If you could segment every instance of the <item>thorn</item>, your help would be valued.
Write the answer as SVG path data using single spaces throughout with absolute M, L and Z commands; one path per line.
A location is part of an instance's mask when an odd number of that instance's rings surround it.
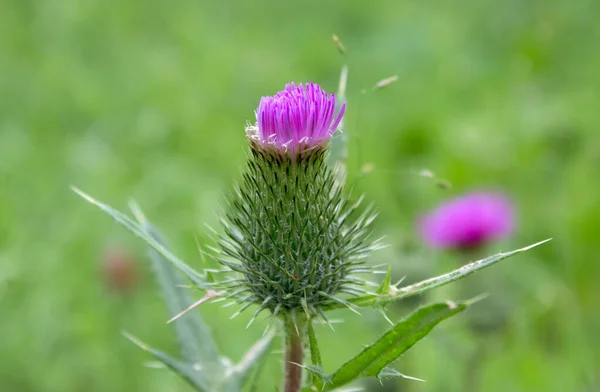
M 245 310 L 252 305 L 254 304 L 250 302 L 245 304 L 229 318 L 231 320 L 237 317 L 238 316 Z
M 255 312 L 246 326 L 246 329 L 248 329 L 253 322 L 260 313 L 261 312 L 265 309 L 266 309 L 266 306 L 265 305 L 273 298 L 270 296 L 268 296 L 262 303 L 258 309 Z
M 275 320 L 278 313 L 281 307 L 281 304 L 278 304 L 272 314 L 269 322 L 266 327 L 264 333 L 263 331 L 263 336 L 265 336 L 269 329 L 272 325 Z
M 474 304 L 480 301 L 485 299 L 491 295 L 488 293 L 483 293 L 466 301 L 464 301 L 465 304 L 469 306 Z
M 204 225 L 209 231 L 218 236 L 219 236 L 219 234 L 216 230 L 206 223 Z
M 238 290 L 228 294 L 228 295 L 223 298 L 227 299 L 230 299 L 235 297 L 247 291 L 246 288 L 245 288 Z
M 382 275 L 387 274 L 387 271 L 385 270 L 375 270 L 371 271 L 372 274 L 377 275 Z
M 397 289 L 401 283 L 405 280 L 407 276 L 404 276 L 400 279 L 394 284 L 392 285 L 395 286 Z
M 150 347 L 149 347 L 144 343 L 142 342 L 132 335 L 125 331 L 121 331 L 121 333 L 125 338 L 129 340 L 136 345 L 145 351 L 150 351 Z
M 275 318 L 272 315 L 265 329 L 262 336 L 266 336 L 268 331 L 269 331 L 273 323 Z
M 303 309 L 308 320 L 312 319 L 311 318 L 311 314 L 308 308 L 308 303 L 307 305 L 306 297 L 305 297 L 301 299 L 301 305 Z
M 278 303 L 275 308 L 273 314 L 274 317 L 276 317 L 281 309 L 282 306 L 281 303 Z
M 402 374 L 402 377 L 406 379 L 417 381 L 424 382 L 426 382 L 426 380 L 415 377 Z
M 222 295 L 222 293 L 212 290 L 207 290 L 206 295 L 201 298 L 183 311 L 173 317 L 169 320 L 168 319 L 167 324 L 169 324 L 187 313 L 196 307 L 212 299 Z
M 385 311 L 385 309 L 381 308 L 379 308 L 379 310 L 382 315 L 389 324 L 394 325 L 394 324 L 391 319 L 390 319 Z
M 343 299 L 332 296 L 324 292 L 320 291 L 318 293 L 332 300 L 341 304 L 342 304 L 355 313 L 359 315 L 361 315 L 361 313 L 356 310 L 352 304 L 347 301 L 343 300 Z
M 389 267 L 389 264 L 385 263 L 381 263 L 383 264 L 379 264 L 372 266 L 371 266 L 367 268 L 376 269 L 382 267 Z M 382 272 L 384 273 L 388 272 L 387 271 L 387 269 Z
M 291 313 L 292 322 L 296 331 L 297 335 L 297 336 L 301 336 L 298 328 L 296 316 L 296 312 L 294 309 Z
M 323 322 L 325 322 L 330 328 L 334 333 L 335 331 L 335 330 L 331 322 L 327 318 L 324 313 L 319 307 L 317 310 Z
M 265 308 L 261 307 L 259 307 L 255 312 L 247 324 L 245 328 L 246 329 L 247 329 L 252 325 L 256 318 Z
M 543 244 L 548 242 L 552 240 L 554 238 L 548 238 L 548 239 L 541 241 L 523 248 L 519 249 L 518 252 L 522 252 L 526 251 Z
M 72 191 L 73 191 L 83 198 L 91 204 L 96 206 L 105 211 L 107 206 L 106 206 L 102 203 L 91 196 L 87 194 L 78 188 L 72 185 L 70 187 Z

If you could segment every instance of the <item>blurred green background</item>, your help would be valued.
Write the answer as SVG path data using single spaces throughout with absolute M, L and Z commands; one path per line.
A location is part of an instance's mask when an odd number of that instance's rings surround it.
M 253 1 L 244 2 L 96 0 L 2 0 L 0 8 L 0 391 L 188 391 L 186 384 L 166 370 L 144 366 L 152 359 L 121 336 L 123 329 L 164 350 L 176 354 L 177 346 L 142 243 L 70 191 L 71 183 L 122 210 L 133 197 L 168 238 L 175 253 L 200 269 L 201 265 L 194 238 L 208 244 L 206 224 L 217 228 L 225 194 L 239 177 L 246 150 L 244 128 L 261 96 L 273 94 L 290 81 L 314 81 L 334 92 L 342 63 L 349 64 L 347 131 L 349 138 L 349 182 L 380 209 L 376 230 L 391 246 L 373 255 L 373 264 L 392 264 L 396 277 L 407 276 L 407 282 L 448 270 L 479 256 L 428 251 L 415 233 L 414 220 L 437 202 L 471 189 L 500 188 L 514 199 L 518 212 L 519 228 L 510 240 L 489 245 L 481 254 L 513 249 L 553 236 L 554 241 L 442 290 L 394 308 L 391 317 L 396 320 L 418 304 L 431 299 L 459 298 L 485 291 L 492 295 L 461 317 L 447 321 L 396 363 L 401 372 L 428 380 L 365 384 L 371 391 L 600 391 L 600 342 L 598 233 L 600 226 L 600 140 L 598 125 L 600 121 L 600 3 L 594 0 L 420 1 Z M 346 320 L 335 331 L 319 326 L 327 370 L 331 370 L 383 331 L 387 324 L 379 315 L 366 311 L 362 318 L 345 311 L 333 316 Z M 243 329 L 251 312 L 229 322 L 233 309 L 214 304 L 201 308 L 224 352 L 236 361 L 266 327 L 264 316 L 247 330 Z M 107 288 L 106 274 L 112 251 L 129 255 L 136 281 L 126 292 Z M 276 390 L 280 354 L 274 353 L 258 390 Z M 414 174 L 425 167 L 454 185 L 443 191 L 432 181 Z M 400 80 L 386 89 L 371 92 L 377 80 L 396 74 Z M 342 57 L 330 39 L 335 32 L 348 49 Z

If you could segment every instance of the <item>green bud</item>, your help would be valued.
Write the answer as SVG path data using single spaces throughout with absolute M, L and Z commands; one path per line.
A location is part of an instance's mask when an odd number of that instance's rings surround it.
M 295 157 L 254 146 L 242 181 L 230 203 L 225 222 L 225 236 L 220 240 L 221 250 L 220 261 L 233 270 L 241 273 L 243 277 L 228 282 L 229 293 L 244 302 L 258 304 L 272 312 L 302 310 L 310 314 L 318 313 L 321 307 L 335 301 L 344 301 L 336 297 L 339 293 L 361 294 L 360 281 L 349 276 L 360 269 L 373 245 L 365 241 L 369 232 L 368 227 L 374 215 L 364 214 L 354 221 L 350 220 L 359 203 L 352 204 L 343 195 L 342 190 L 336 183 L 334 174 L 326 162 L 326 148 L 311 149 Z

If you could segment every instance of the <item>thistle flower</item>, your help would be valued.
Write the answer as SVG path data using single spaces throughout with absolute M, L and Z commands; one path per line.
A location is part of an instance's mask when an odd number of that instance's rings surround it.
M 492 192 L 476 192 L 467 194 L 453 200 L 443 203 L 420 220 L 420 233 L 425 242 L 433 248 L 468 248 L 478 246 L 489 241 L 505 237 L 513 233 L 514 223 L 514 213 L 512 205 L 505 195 Z
M 219 261 L 233 271 L 240 273 L 238 277 L 222 282 L 229 297 L 245 304 L 240 311 L 253 304 L 260 305 L 258 312 L 267 308 L 274 314 L 303 312 L 309 314 L 321 314 L 322 306 L 335 302 L 346 302 L 337 295 L 343 293 L 354 295 L 363 293 L 360 280 L 353 278 L 350 274 L 366 270 L 362 265 L 366 256 L 377 244 L 367 243 L 368 227 L 374 216 L 367 211 L 354 220 L 354 212 L 360 203 L 350 203 L 343 193 L 326 161 L 327 143 L 341 119 L 344 108 L 335 116 L 335 95 L 329 95 L 315 84 L 309 83 L 305 86 L 288 84 L 284 90 L 271 97 L 263 97 L 256 112 L 257 124 L 247 128 L 251 153 L 242 181 L 231 198 L 228 212 L 224 221 L 225 235 L 220 238 Z
M 334 94 L 329 95 L 314 83 L 308 83 L 304 86 L 292 83 L 286 85 L 285 89 L 273 96 L 262 97 L 256 112 L 256 125 L 246 127 L 247 135 L 254 144 L 263 148 L 271 148 L 281 153 L 289 153 L 293 156 L 303 150 L 318 147 L 323 147 L 331 137 L 341 120 L 345 109 L 345 104 L 343 104 L 339 113 L 335 117 L 336 100 Z

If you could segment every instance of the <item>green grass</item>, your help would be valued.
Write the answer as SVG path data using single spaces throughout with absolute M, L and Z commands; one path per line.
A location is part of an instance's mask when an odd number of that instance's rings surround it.
M 398 391 L 592 391 L 600 388 L 598 290 L 600 267 L 598 261 L 600 124 L 600 52 L 599 3 L 592 0 L 558 1 L 356 1 L 258 2 L 148 1 L 7 0 L 0 4 L 0 338 L 0 391 L 186 391 L 184 383 L 170 373 L 142 366 L 151 359 L 120 335 L 124 329 L 157 347 L 176 353 L 176 343 L 141 243 L 69 190 L 70 183 L 121 209 L 132 196 L 169 239 L 176 254 L 200 268 L 194 237 L 207 244 L 205 224 L 217 227 L 223 197 L 240 174 L 246 147 L 243 129 L 262 95 L 273 94 L 289 81 L 313 80 L 333 92 L 342 62 L 350 66 L 346 127 L 350 140 L 350 182 L 380 209 L 377 234 L 385 234 L 391 247 L 373 256 L 373 263 L 391 263 L 397 276 L 413 280 L 450 269 L 471 257 L 426 251 L 413 230 L 417 216 L 443 198 L 479 187 L 502 188 L 514 198 L 520 215 L 517 234 L 506 243 L 490 245 L 487 253 L 512 249 L 554 236 L 555 241 L 436 293 L 435 297 L 452 298 L 485 291 L 493 295 L 464 316 L 446 323 L 399 361 L 399 370 L 428 382 L 400 381 Z M 325 327 L 317 329 L 329 371 L 385 329 L 386 322 L 374 313 L 359 317 L 347 312 L 338 313 L 347 321 L 333 333 Z M 264 330 L 264 320 L 244 331 L 248 315 L 229 322 L 233 310 L 209 304 L 201 309 L 226 353 L 236 360 Z M 127 299 L 108 293 L 101 280 L 100 257 L 111 245 L 124 248 L 139 259 L 140 278 L 137 291 Z M 413 174 L 426 167 L 454 185 L 448 192 Z M 400 81 L 382 91 L 361 93 L 378 81 L 396 73 Z M 479 316 L 494 321 L 493 328 L 473 333 L 466 325 Z M 339 34 L 349 54 L 342 59 L 331 41 L 331 33 Z M 273 390 L 277 377 L 266 375 L 260 390 Z M 268 372 L 277 372 L 278 354 L 274 354 Z M 398 319 L 409 307 L 397 307 L 393 318 Z M 360 174 L 364 164 L 373 164 L 373 172 Z

